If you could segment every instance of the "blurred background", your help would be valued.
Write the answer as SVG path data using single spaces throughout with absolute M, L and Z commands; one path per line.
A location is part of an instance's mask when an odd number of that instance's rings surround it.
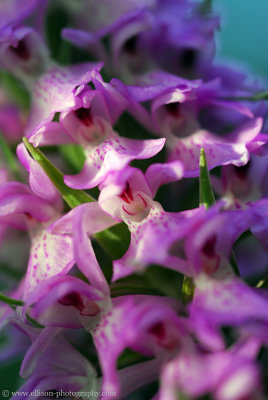
M 252 73 L 260 75 L 268 81 L 268 0 L 257 0 L 253 1 L 247 0 L 213 0 L 213 8 L 218 12 L 221 17 L 221 30 L 217 35 L 218 59 L 228 59 L 234 61 L 238 64 L 249 68 Z

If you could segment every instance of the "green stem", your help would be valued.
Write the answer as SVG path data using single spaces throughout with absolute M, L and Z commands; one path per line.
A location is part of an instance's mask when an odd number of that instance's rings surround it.
M 185 276 L 184 276 L 182 288 L 182 300 L 184 305 L 186 305 L 189 303 L 193 300 L 195 287 L 194 283 L 192 278 Z
M 266 288 L 267 290 L 268 286 L 268 273 L 266 276 L 257 283 L 256 288 Z
M 243 96 L 225 97 L 221 98 L 221 100 L 239 101 L 257 101 L 268 100 L 268 92 L 266 91 L 267 92 L 263 92 L 255 94 L 251 96 Z
M 0 294 L 0 301 L 3 302 L 8 305 L 13 309 L 17 308 L 15 307 L 18 306 L 24 306 L 25 303 L 21 300 L 14 299 L 7 296 L 1 293 Z M 34 319 L 27 313 L 26 315 L 27 319 L 34 327 L 39 328 L 44 328 L 44 326 Z
M 234 251 L 231 252 L 230 262 L 232 267 L 234 271 L 237 276 L 240 276 L 239 268 L 234 254 Z
M 0 294 L 0 301 L 11 306 L 23 306 L 24 304 L 24 302 L 23 301 L 11 298 L 1 293 Z
M 45 328 L 45 326 L 41 324 L 30 316 L 27 312 L 26 315 L 26 317 L 28 321 L 32 325 L 36 328 L 41 329 Z

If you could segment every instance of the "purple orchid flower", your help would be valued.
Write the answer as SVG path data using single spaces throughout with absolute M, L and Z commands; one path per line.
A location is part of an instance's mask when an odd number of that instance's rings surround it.
M 96 391 L 99 387 L 96 376 L 96 373 L 93 367 L 78 351 L 74 349 L 64 337 L 58 334 L 58 328 L 46 328 L 39 334 L 32 328 L 22 326 L 22 328 L 27 335 L 31 337 L 33 343 L 26 354 L 22 366 L 20 373 L 22 377 L 28 377 L 27 381 L 20 387 L 19 398 L 27 399 L 31 399 L 31 393 L 35 393 L 35 397 L 39 399 L 44 398 L 44 393 L 52 393 L 56 391 L 60 393 L 71 392 L 71 393 Z M 26 397 L 23 392 L 28 393 Z
M 52 108 L 46 111 L 40 107 L 39 111 L 33 107 L 34 119 L 41 112 L 43 116 L 39 125 L 31 134 L 30 140 L 35 144 L 47 144 L 74 143 L 82 145 L 86 156 L 86 161 L 82 172 L 75 176 L 65 176 L 65 184 L 75 188 L 87 188 L 96 186 L 103 180 L 110 171 L 121 169 L 134 159 L 142 159 L 151 157 L 160 151 L 164 144 L 164 139 L 139 141 L 120 137 L 112 128 L 112 126 L 127 106 L 127 100 L 110 85 L 105 83 L 98 72 L 100 64 L 80 78 L 74 74 L 75 70 L 69 71 L 70 76 L 66 78 L 59 76 L 54 71 L 54 77 L 51 83 L 51 95 L 53 95 L 53 102 L 46 105 Z M 60 124 L 50 121 L 56 111 L 61 111 Z M 84 85 L 91 80 L 95 87 L 94 91 Z M 78 86 L 81 78 L 79 89 L 72 93 L 74 81 Z M 57 79 L 60 79 L 62 88 L 57 89 L 52 85 L 58 85 Z M 55 90 L 59 90 L 58 98 L 53 94 Z M 71 79 L 72 84 L 62 81 Z M 83 68 L 89 69 L 88 63 Z M 81 66 L 77 69 L 81 71 Z
M 164 144 L 164 139 L 139 141 L 123 138 L 113 131 L 110 123 L 114 123 L 120 114 L 126 106 L 126 100 L 109 85 L 104 83 L 97 71 L 100 66 L 95 65 L 92 70 L 79 77 L 80 70 L 87 71 L 89 68 L 89 63 L 83 66 L 73 67 L 68 73 L 58 68 L 45 74 L 36 85 L 37 92 L 35 97 L 37 101 L 33 106 L 32 112 L 27 131 L 31 131 L 31 142 L 41 144 L 79 143 L 85 148 L 86 162 L 82 172 L 76 176 L 65 176 L 65 183 L 71 187 L 87 188 L 97 186 L 110 171 L 121 169 L 133 159 L 143 159 L 153 156 L 161 150 Z M 56 112 L 62 111 L 61 118 L 61 126 L 56 123 L 50 122 Z M 92 79 L 97 90 L 93 91 L 85 88 L 85 84 Z M 51 92 L 47 91 L 42 93 L 42 82 L 51 83 Z M 32 131 L 36 121 L 41 121 Z M 80 85 L 73 94 L 74 86 Z M 50 95 L 52 101 L 48 102 Z
M 64 234 L 68 233 L 73 235 L 75 256 L 79 268 L 88 278 L 92 285 L 102 290 L 105 286 L 105 281 L 96 261 L 88 234 L 92 235 L 105 229 L 123 220 L 128 226 L 132 235 L 131 244 L 129 249 L 122 259 L 114 262 L 114 279 L 128 275 L 135 271 L 141 270 L 150 263 L 160 261 L 167 253 L 162 253 L 160 245 L 157 253 L 152 249 L 156 244 L 155 240 L 164 240 L 171 226 L 175 227 L 186 220 L 200 210 L 193 210 L 182 213 L 168 213 L 164 211 L 159 203 L 152 200 L 160 185 L 181 179 L 184 171 L 180 162 L 176 161 L 171 163 L 150 165 L 144 177 L 139 170 L 128 167 L 119 172 L 111 173 L 100 187 L 101 191 L 98 203 L 90 203 L 78 206 L 59 220 L 50 228 L 52 233 L 59 234 Z M 172 268 L 183 270 L 186 266 L 185 261 L 176 257 L 176 266 L 171 262 L 172 257 L 168 257 Z M 88 259 L 95 264 L 95 269 L 88 269 Z
M 87 109 L 78 109 L 73 115 L 66 118 L 63 122 L 65 129 L 75 137 L 77 142 L 83 146 L 85 151 L 86 159 L 83 169 L 78 175 L 72 176 L 65 176 L 64 180 L 67 185 L 73 188 L 91 188 L 98 185 L 105 180 L 108 174 L 115 171 L 119 171 L 125 167 L 129 162 L 135 159 L 143 159 L 152 157 L 162 149 L 166 139 L 141 140 L 129 139 L 119 136 L 105 120 L 92 117 L 92 123 Z
M 104 295 L 103 293 L 78 278 L 71 276 L 55 276 L 42 282 L 31 294 L 27 299 L 24 308 L 25 314 L 30 307 L 30 315 L 44 326 L 55 326 L 75 329 L 83 327 L 89 328 L 97 324 L 102 313 L 108 312 L 111 307 L 109 296 Z
M 31 158 L 23 146 L 18 146 L 18 153 L 23 164 L 30 173 L 30 182 L 31 188 L 24 184 L 17 182 L 10 182 L 1 185 L 0 206 L 0 214 L 1 222 L 9 226 L 30 231 L 31 247 L 26 276 L 23 285 L 22 299 L 26 299 L 33 289 L 44 279 L 59 274 L 65 274 L 71 269 L 74 264 L 72 244 L 71 238 L 60 235 L 52 235 L 47 231 L 47 227 L 61 215 L 63 205 L 59 195 L 38 163 Z
M 150 298 L 146 299 L 136 296 L 136 301 L 133 296 L 119 301 L 109 313 L 103 316 L 100 322 L 92 331 L 94 342 L 98 352 L 103 374 L 102 390 L 107 391 L 115 391 L 119 394 L 119 384 L 118 375 L 116 371 L 116 362 L 118 357 L 123 350 L 128 347 L 145 355 L 150 356 L 156 356 L 161 358 L 170 356 L 187 342 L 186 332 L 183 322 L 176 314 L 172 308 L 172 301 L 165 299 Z
M 267 185 L 267 178 L 268 158 L 266 155 L 262 156 L 251 155 L 250 161 L 244 166 L 239 168 L 234 166 L 226 166 L 222 168 L 221 178 L 217 178 L 213 177 L 212 183 L 214 188 L 218 194 L 235 202 L 240 203 L 258 200 L 263 197 L 267 197 L 268 192 Z
M 252 288 L 235 275 L 230 266 L 231 249 L 235 240 L 245 231 L 250 228 L 254 232 L 259 229 L 259 237 L 265 236 L 260 227 L 265 216 L 263 210 L 267 210 L 267 202 L 263 200 L 242 209 L 223 210 L 222 205 L 217 204 L 205 213 L 197 215 L 191 223 L 184 239 L 178 229 L 173 231 L 179 238 L 175 242 L 171 229 L 166 243 L 170 240 L 168 247 L 170 252 L 176 255 L 184 254 L 184 259 L 187 265 L 184 273 L 193 278 L 195 288 L 193 302 L 189 305 L 190 319 L 195 333 L 203 343 L 210 348 L 219 349 L 223 348 L 224 344 L 218 328 L 225 325 L 243 326 L 250 320 L 259 320 L 267 324 L 267 300 L 258 289 Z
M 261 400 L 262 396 L 260 385 L 260 377 L 258 368 L 254 360 L 256 356 L 256 352 L 249 352 L 246 348 L 247 342 L 239 348 L 207 354 L 198 351 L 192 352 L 185 351 L 164 366 L 161 378 L 161 385 L 159 393 L 159 400 L 175 400 L 181 395 L 185 395 L 194 398 L 208 394 L 213 394 L 213 398 L 217 400 L 238 400 L 245 398 L 252 400 L 255 398 Z
M 31 87 L 36 78 L 43 74 L 48 67 L 50 62 L 47 49 L 40 36 L 34 29 L 24 26 L 18 26 L 14 27 L 9 27 L 8 29 L 0 31 L 0 41 L 1 67 L 9 71 L 24 82 L 27 86 Z
M 213 34 L 218 25 L 218 18 L 212 17 L 203 18 L 200 14 L 196 5 L 187 1 L 156 1 L 152 0 L 140 1 L 127 1 L 119 6 L 115 1 L 107 2 L 101 7 L 88 1 L 84 7 L 89 9 L 89 14 L 95 17 L 85 19 L 79 10 L 76 17 L 79 21 L 79 30 L 73 29 L 63 29 L 63 36 L 77 45 L 91 51 L 98 57 L 105 61 L 110 70 L 124 78 L 124 80 L 131 81 L 143 72 L 156 66 L 163 67 L 171 72 L 182 73 L 192 77 L 206 64 L 211 60 L 214 50 Z M 100 40 L 104 36 L 110 37 L 111 57 L 106 54 Z
M 231 271 L 227 272 L 226 269 L 220 271 L 212 277 L 201 275 L 194 280 L 195 284 L 195 292 L 193 301 L 189 307 L 191 324 L 193 324 L 195 333 L 206 346 L 212 349 L 222 349 L 224 346 L 223 340 L 219 331 L 220 327 L 228 325 L 242 327 L 247 326 L 249 321 L 261 321 L 265 326 L 268 317 L 267 308 L 267 300 L 258 289 L 251 288 L 241 280 L 233 275 Z
M 26 298 L 29 292 L 42 280 L 59 273 L 68 272 L 74 263 L 72 252 L 72 242 L 70 238 L 61 236 L 52 235 L 46 231 L 46 227 L 61 214 L 45 201 L 34 195 L 32 191 L 26 185 L 14 182 L 11 182 L 1 186 L 0 215 L 1 220 L 10 225 L 17 225 L 21 228 L 29 230 L 31 241 L 31 249 L 24 286 L 24 293 L 23 298 Z
M 131 106 L 129 110 L 137 119 L 149 129 L 159 135 L 160 131 L 167 139 L 166 146 L 170 151 L 169 160 L 181 160 L 185 167 L 185 176 L 190 177 L 199 175 L 199 156 L 201 147 L 205 149 L 209 170 L 216 166 L 232 164 L 239 166 L 245 165 L 248 161 L 251 153 L 258 152 L 267 141 L 267 135 L 261 133 L 263 118 L 257 113 L 255 119 L 251 109 L 237 102 L 219 100 L 221 88 L 220 81 L 216 80 L 203 84 L 199 81 L 190 81 L 162 72 L 153 72 L 144 77 L 139 83 L 140 86 L 126 86 L 118 80 L 111 80 L 112 84 L 128 99 Z M 233 131 L 223 136 L 219 136 L 204 128 L 198 118 L 201 112 L 205 112 L 207 107 L 213 107 L 220 111 L 225 110 L 230 114 L 230 110 L 236 118 Z M 139 107 L 134 103 L 150 101 L 151 105 L 151 116 L 143 107 Z M 217 129 L 221 123 L 226 127 L 226 118 L 217 119 Z
M 46 123 L 51 122 L 56 112 L 60 112 L 70 110 L 74 108 L 78 108 L 82 106 L 78 94 L 84 89 L 85 85 L 91 81 L 95 71 L 100 69 L 102 65 L 101 63 L 85 63 L 67 67 L 61 67 L 54 65 L 34 83 L 33 92 L 33 103 L 27 127 L 26 128 L 26 135 L 30 137 L 40 128 L 42 128 Z
M 134 272 L 141 271 L 152 263 L 157 263 L 161 265 L 168 265 L 170 268 L 184 272 L 187 265 L 183 259 L 177 257 L 175 263 L 172 256 L 167 255 L 164 244 L 168 238 L 169 231 L 183 225 L 181 233 L 188 228 L 187 220 L 197 213 L 202 212 L 202 210 L 191 210 L 186 212 L 176 213 L 165 212 L 160 204 L 152 200 L 160 185 L 178 180 L 182 177 L 183 169 L 179 161 L 163 164 L 154 164 L 150 166 L 146 172 L 145 176 L 138 170 L 129 168 L 119 174 L 111 175 L 109 179 L 100 187 L 101 191 L 99 198 L 99 203 L 105 212 L 120 221 L 123 220 L 129 227 L 131 234 L 131 243 L 129 248 L 123 257 L 119 260 L 114 261 L 114 269 L 113 280 L 117 280 Z M 158 248 L 157 252 L 153 249 Z

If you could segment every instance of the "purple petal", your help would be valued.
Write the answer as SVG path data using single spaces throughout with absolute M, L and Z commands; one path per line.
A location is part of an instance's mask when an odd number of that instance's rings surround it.
M 51 207 L 48 203 L 41 199 L 33 195 L 29 194 L 14 194 L 7 195 L 0 200 L 0 216 L 5 217 L 10 216 L 15 213 L 21 213 L 29 215 L 39 221 L 47 221 L 55 216 L 55 209 Z
M 255 119 L 244 125 L 236 135 L 232 137 L 232 142 L 229 142 L 218 137 L 206 131 L 199 131 L 189 137 L 178 139 L 175 147 L 170 156 L 170 160 L 178 159 L 183 162 L 185 169 L 185 176 L 190 177 L 197 176 L 199 173 L 199 162 L 200 150 L 203 146 L 207 158 L 208 168 L 211 169 L 217 166 L 232 164 L 239 166 L 245 165 L 249 161 L 250 155 L 247 147 L 254 139 L 258 134 L 261 128 L 262 123 L 260 119 Z
M 62 201 L 60 196 L 58 192 L 46 174 L 41 166 L 33 159 L 31 157 L 26 149 L 25 145 L 22 142 L 17 148 L 17 153 L 18 157 L 23 165 L 29 173 L 29 181 L 32 191 L 38 196 L 45 200 L 49 203 L 53 205 L 60 211 L 62 210 Z
M 147 170 L 145 176 L 147 180 L 152 191 L 153 197 L 156 193 L 159 187 L 165 184 L 173 182 L 182 179 L 184 171 L 183 164 L 177 160 L 172 162 L 163 164 L 152 164 Z
M 104 49 L 102 44 L 95 35 L 87 31 L 85 31 L 77 29 L 66 28 L 61 31 L 61 33 L 62 37 L 67 40 L 79 47 L 83 48 L 90 52 L 90 53 L 95 55 L 96 59 L 106 61 L 106 58 Z
M 3 0 L 2 2 L 1 0 L 0 21 L 0 29 L 2 29 L 6 26 L 10 24 L 15 24 L 22 21 L 24 19 L 29 16 L 34 9 L 38 4 L 38 0 L 28 0 L 24 2 L 22 2 L 19 0 Z
M 73 234 L 74 229 L 73 226 L 73 221 L 78 218 L 80 214 L 83 214 L 84 225 L 85 233 L 88 235 L 93 235 L 98 232 L 102 231 L 118 223 L 104 212 L 99 205 L 98 202 L 92 202 L 90 203 L 84 204 L 77 207 L 70 211 L 58 220 L 49 227 L 48 231 L 55 234 Z
M 73 248 L 72 237 L 61 235 L 54 235 L 50 233 L 40 225 L 39 226 L 35 226 L 31 235 L 31 250 L 27 270 L 25 281 L 24 294 L 23 298 L 27 299 L 33 290 L 35 288 L 44 280 L 56 275 L 65 275 L 71 269 L 74 264 Z
M 142 222 L 138 222 L 127 221 L 131 234 L 131 241 L 129 249 L 121 259 L 114 261 L 114 268 L 113 281 L 117 280 L 130 274 L 144 270 L 150 264 L 156 263 L 183 273 L 189 274 L 189 267 L 186 259 L 171 255 L 169 249 L 172 243 L 171 233 L 176 231 L 176 240 L 180 239 L 190 230 L 193 223 L 195 223 L 195 214 L 203 213 L 203 209 L 192 210 L 180 213 L 166 213 L 158 203 L 154 202 L 149 214 Z M 193 216 L 193 222 L 191 219 Z
M 55 336 L 60 330 L 59 328 L 52 328 L 44 328 L 37 337 L 34 341 L 32 345 L 28 350 L 21 365 L 20 374 L 22 377 L 26 377 L 30 375 L 33 371 L 38 360 L 50 344 L 52 340 L 53 340 Z
M 231 275 L 223 279 L 218 280 L 202 275 L 195 279 L 195 283 L 196 287 L 193 301 L 190 306 L 190 318 L 202 318 L 209 321 L 216 326 L 227 325 L 229 324 L 236 325 L 246 322 L 250 319 L 259 319 L 267 321 L 268 317 L 268 313 L 267 300 L 259 294 L 257 289 L 253 289 L 237 278 Z
M 75 143 L 66 133 L 62 128 L 60 124 L 56 122 L 48 122 L 41 127 L 31 136 L 30 141 L 35 147 L 42 146 L 46 146 L 66 144 L 70 144 Z
M 103 230 L 117 223 L 117 221 L 115 221 L 102 210 L 97 202 L 90 203 L 84 204 L 77 207 L 51 226 L 50 230 L 54 233 L 73 233 L 74 251 L 75 259 L 79 267 L 85 276 L 88 278 L 92 285 L 104 292 L 109 294 L 109 288 L 99 265 L 96 259 L 88 234 L 93 234 Z
M 146 355 L 151 355 L 157 352 L 157 348 L 161 349 L 165 354 L 171 352 L 176 348 L 181 345 L 185 334 L 184 327 L 174 311 L 159 300 L 155 298 L 146 300 L 135 304 L 134 299 L 129 298 L 122 301 L 109 313 L 104 315 L 99 325 L 92 331 L 94 342 L 98 352 L 103 374 L 103 384 L 102 389 L 106 391 L 118 391 L 119 387 L 119 382 L 116 370 L 116 362 L 119 355 L 127 346 Z
M 165 139 L 145 140 L 136 140 L 123 138 L 111 132 L 104 142 L 99 145 L 92 148 L 89 147 L 86 151 L 86 161 L 83 169 L 79 174 L 74 176 L 66 175 L 64 179 L 65 183 L 70 187 L 79 189 L 95 187 L 103 181 L 109 173 L 123 169 L 129 162 L 135 159 L 144 159 L 152 157 L 162 149 L 164 145 Z

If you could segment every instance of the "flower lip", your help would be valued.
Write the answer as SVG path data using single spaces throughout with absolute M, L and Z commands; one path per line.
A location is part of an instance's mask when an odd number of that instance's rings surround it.
M 144 211 L 147 207 L 147 203 L 145 199 L 143 198 L 141 194 L 137 194 L 137 197 L 136 195 L 134 200 L 133 198 L 133 204 L 135 201 L 135 204 L 133 208 L 131 208 L 131 211 L 129 210 L 123 205 L 122 208 L 128 215 L 132 215 L 134 216 L 140 212 Z
M 119 196 L 120 198 L 125 204 L 122 205 L 122 208 L 123 212 L 127 214 L 128 218 L 131 217 L 136 217 L 135 219 L 136 221 L 137 217 L 139 222 L 147 216 L 151 208 L 148 201 L 146 199 L 147 196 L 143 193 L 137 192 L 132 192 L 129 182 L 127 182 L 124 190 Z

